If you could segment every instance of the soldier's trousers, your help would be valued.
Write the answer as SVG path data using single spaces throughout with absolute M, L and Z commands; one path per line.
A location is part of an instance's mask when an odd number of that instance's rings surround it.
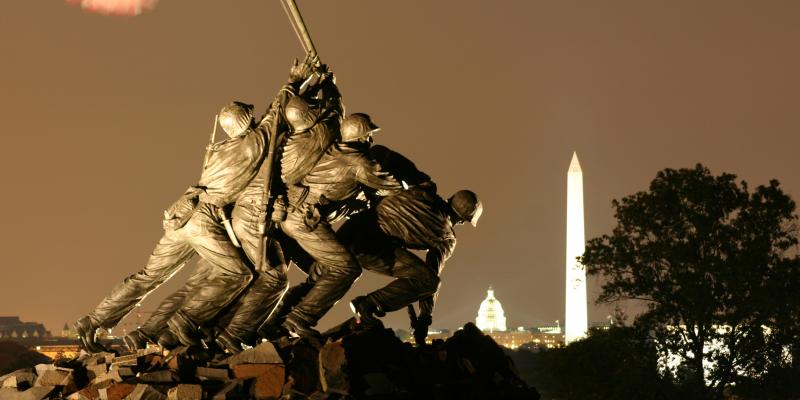
M 314 284 L 324 272 L 324 268 L 322 264 L 316 263 L 294 242 L 290 242 L 296 246 L 284 246 L 284 250 L 287 255 L 296 266 L 308 275 L 307 279 L 303 282 L 289 288 L 287 280 L 286 287 L 280 300 L 274 308 L 261 319 L 261 326 L 264 326 L 268 332 L 270 327 L 274 328 L 281 325 L 287 316 L 292 310 L 308 293 L 313 288 Z
M 189 294 L 193 292 L 195 288 L 207 280 L 211 271 L 211 266 L 204 260 L 200 260 L 197 264 L 196 270 L 192 273 L 183 287 L 165 298 L 151 315 L 139 329 L 143 333 L 152 341 L 156 342 L 163 331 L 167 329 L 167 323 L 177 311 L 181 308 Z
M 256 331 L 281 299 L 288 286 L 288 280 L 285 267 L 280 268 L 269 268 L 265 271 L 258 271 L 255 280 L 235 303 L 229 312 L 221 318 L 217 326 L 224 329 L 228 334 L 250 345 L 255 345 Z
M 210 270 L 205 281 L 185 297 L 181 310 L 173 315 L 170 321 L 179 321 L 180 327 L 188 323 L 198 326 L 211 319 L 223 308 L 239 295 L 252 278 L 252 271 L 240 250 L 233 245 L 216 214 L 216 206 L 205 203 L 200 203 L 184 226 L 175 230 L 168 230 L 157 244 L 144 268 L 138 272 L 128 277 L 114 288 L 109 296 L 104 299 L 89 316 L 96 325 L 108 328 L 115 326 L 138 303 L 148 294 L 176 272 L 197 252 L 208 264 Z
M 370 271 L 397 278 L 384 287 L 367 294 L 382 311 L 389 312 L 398 310 L 421 299 L 435 294 L 438 290 L 440 279 L 420 258 L 408 250 L 401 247 L 394 247 L 386 250 L 381 255 L 377 252 L 367 253 L 357 253 L 356 257 L 363 268 Z
M 241 295 L 228 307 L 223 310 L 211 323 L 217 330 L 222 330 L 250 345 L 254 345 L 258 329 L 271 314 L 281 300 L 288 287 L 287 268 L 287 260 L 291 260 L 302 270 L 308 272 L 313 261 L 293 240 L 289 239 L 281 231 L 275 231 L 267 254 L 269 258 L 265 264 L 261 264 L 260 232 L 256 226 L 251 226 L 246 222 L 255 220 L 252 215 L 256 210 L 243 207 L 234 211 L 233 227 L 245 253 L 253 264 L 257 265 L 254 279 Z M 182 306 L 187 294 L 193 292 L 194 288 L 206 280 L 210 270 L 209 265 L 201 259 L 196 270 L 190 277 L 184 287 L 164 299 L 157 309 L 141 327 L 140 331 L 152 341 L 156 341 L 163 331 L 167 329 L 166 323 Z M 300 300 L 290 302 L 292 307 Z M 281 315 L 284 319 L 289 310 Z
M 264 219 L 260 209 L 255 203 L 242 202 L 233 209 L 233 228 L 242 246 L 243 250 L 256 268 L 253 281 L 242 295 L 225 311 L 216 324 L 230 335 L 248 344 L 253 345 L 258 327 L 275 307 L 288 286 L 287 271 L 288 267 L 280 243 L 283 236 L 271 234 L 271 239 L 266 244 L 266 249 L 262 244 L 262 235 L 259 222 Z
M 337 233 L 340 241 L 346 245 L 356 257 L 361 267 L 367 270 L 396 278 L 386 286 L 366 295 L 385 312 L 395 311 L 437 292 L 440 281 L 438 273 L 431 268 L 419 257 L 404 247 L 404 243 L 385 234 L 380 228 L 374 212 L 369 211 L 359 214 L 344 223 Z
M 438 271 L 434 271 L 419 257 L 402 246 L 400 242 L 388 236 L 380 230 L 374 217 L 367 212 L 357 215 L 343 224 L 336 234 L 340 242 L 349 249 L 362 269 L 397 278 L 386 286 L 367 294 L 384 312 L 395 311 L 437 292 L 440 282 Z M 268 322 L 273 321 L 280 322 L 281 314 L 287 313 L 316 285 L 316 281 L 326 273 L 324 264 L 315 263 L 306 281 L 291 288 L 278 307 L 275 314 Z
M 313 327 L 337 301 L 342 298 L 353 283 L 361 275 L 361 268 L 346 247 L 339 242 L 330 224 L 323 220 L 313 229 L 309 228 L 304 221 L 303 213 L 297 210 L 288 214 L 286 220 L 281 223 L 281 229 L 289 237 L 295 240 L 301 248 L 313 258 L 315 262 L 324 266 L 325 273 L 316 280 L 313 287 L 293 309 L 287 317 L 294 320 L 301 320 Z
M 240 296 L 211 322 L 216 328 L 225 330 L 231 335 L 249 344 L 254 344 L 255 332 L 266 317 L 275 307 L 288 285 L 286 273 L 287 266 L 283 258 L 281 247 L 276 240 L 270 241 L 270 247 L 266 253 L 269 257 L 266 263 L 262 265 L 261 233 L 258 226 L 252 222 L 258 222 L 258 209 L 245 204 L 233 210 L 233 228 L 245 254 L 255 267 L 253 281 Z M 166 328 L 166 322 L 182 307 L 187 295 L 192 292 L 207 279 L 211 269 L 206 261 L 201 259 L 196 270 L 181 289 L 164 299 L 157 309 L 140 329 L 149 338 L 155 341 Z
M 273 268 L 266 271 L 256 271 L 254 279 L 244 292 L 228 307 L 210 322 L 211 326 L 224 331 L 250 345 L 254 344 L 255 334 L 259 326 L 274 308 L 287 288 L 288 282 L 285 270 Z M 165 298 L 159 306 L 139 329 L 151 340 L 155 342 L 164 330 L 168 329 L 167 323 L 172 317 L 184 304 L 188 295 L 207 280 L 211 271 L 210 265 L 201 259 L 196 270 L 190 277 L 182 288 Z

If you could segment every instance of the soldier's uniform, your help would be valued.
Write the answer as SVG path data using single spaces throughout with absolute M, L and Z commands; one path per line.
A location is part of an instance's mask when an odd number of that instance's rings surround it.
M 341 203 L 354 199 L 364 189 L 382 196 L 399 193 L 403 187 L 401 183 L 385 172 L 367 156 L 368 144 L 357 142 L 336 143 L 329 148 L 317 164 L 301 181 L 301 186 L 290 186 L 287 192 L 291 211 L 280 225 L 281 229 L 318 263 L 324 266 L 325 273 L 317 279 L 314 286 L 287 317 L 286 321 L 290 329 L 300 330 L 314 326 L 318 321 L 345 293 L 360 274 L 360 268 L 347 248 L 339 242 L 327 217 L 341 208 Z
M 384 169 L 411 186 L 409 190 L 389 198 L 382 199 L 374 210 L 345 223 L 338 232 L 341 241 L 347 244 L 364 269 L 397 278 L 386 286 L 365 296 L 383 313 L 397 310 L 419 300 L 421 315 L 431 315 L 436 294 L 439 287 L 439 277 L 446 262 L 454 252 L 456 239 L 451 218 L 451 206 L 436 194 L 437 188 L 428 175 L 418 170 L 411 160 L 383 146 L 373 146 L 370 154 Z M 427 250 L 425 262 L 409 250 Z
M 343 243 L 347 243 L 363 268 L 372 271 L 397 278 L 384 287 L 365 296 L 367 301 L 371 301 L 380 313 L 398 310 L 418 300 L 421 315 L 431 316 L 440 281 L 439 277 L 446 262 L 452 255 L 456 244 L 456 237 L 449 214 L 451 208 L 447 202 L 429 189 L 417 186 L 401 194 L 382 200 L 375 210 L 356 217 L 345 223 L 338 233 Z M 409 250 L 427 250 L 424 261 Z
M 265 243 L 267 248 L 262 247 L 263 235 L 268 218 L 265 192 L 268 163 L 262 163 L 259 170 L 237 198 L 232 213 L 232 227 L 244 253 L 255 267 L 253 282 L 231 307 L 215 322 L 222 331 L 220 336 L 228 336 L 228 342 L 240 341 L 250 344 L 255 339 L 253 334 L 276 304 L 288 285 L 287 266 L 280 243 L 290 241 L 280 232 Z M 273 126 L 277 133 L 276 156 L 281 162 L 275 162 L 271 171 L 272 175 L 294 183 L 312 168 L 336 138 L 341 117 L 342 105 L 338 90 L 333 82 L 333 77 L 329 74 L 314 94 L 314 99 L 296 97 L 301 82 L 306 76 L 291 76 L 289 81 L 278 93 L 259 125 L 264 128 Z M 140 329 L 149 341 L 155 341 L 164 330 L 163 321 L 180 308 L 182 300 L 196 289 L 197 284 L 204 281 L 205 268 L 198 268 L 196 275 L 189 279 L 185 287 L 167 298 Z M 276 177 L 272 182 L 269 195 L 274 198 L 285 196 L 285 184 Z M 313 262 L 307 255 L 292 251 L 290 260 L 308 269 Z M 289 133 L 285 114 L 290 114 L 288 119 L 303 129 L 295 127 Z M 291 251 L 298 246 L 292 240 L 288 245 Z M 298 116 L 298 104 L 304 112 Z
M 362 268 L 396 278 L 386 286 L 354 300 L 355 304 L 362 305 L 379 315 L 398 310 L 419 300 L 419 329 L 426 331 L 431 320 L 435 301 L 440 284 L 440 275 L 446 262 L 453 253 L 456 243 L 453 220 L 461 221 L 454 211 L 453 206 L 436 194 L 436 186 L 427 175 L 417 169 L 412 162 L 401 155 L 383 146 L 373 146 L 370 150 L 371 156 L 391 175 L 408 184 L 411 188 L 396 195 L 380 200 L 374 209 L 357 214 L 344 223 L 335 234 L 340 242 L 351 251 Z M 306 282 L 289 289 L 292 296 L 285 299 L 277 313 L 285 313 L 311 288 L 315 286 L 314 280 L 325 274 L 325 265 L 315 264 Z M 424 261 L 410 250 L 427 250 Z M 272 319 L 279 320 L 281 315 L 275 315 Z
M 279 175 L 281 179 L 273 179 L 272 195 L 283 200 L 290 194 L 303 189 L 296 186 L 317 164 L 337 138 L 343 110 L 341 98 L 332 75 L 328 74 L 318 87 L 312 88 L 312 95 L 296 96 L 297 90 L 291 90 L 292 96 L 284 98 L 282 102 L 283 115 L 281 131 L 287 132 L 280 142 L 279 157 L 272 174 Z M 287 272 L 288 262 L 292 261 L 302 269 L 307 270 L 313 262 L 308 254 L 301 250 L 295 241 L 281 232 L 273 231 L 267 245 L 266 253 L 251 256 L 256 264 L 261 266 L 253 283 L 240 298 L 230 314 L 224 317 L 220 324 L 224 329 L 217 342 L 232 351 L 238 347 L 234 342 L 254 343 L 256 330 L 275 307 L 288 286 Z M 267 209 L 261 203 L 264 171 L 262 171 L 239 199 L 234 210 L 234 229 L 242 241 L 243 248 L 247 248 L 246 242 L 254 241 L 256 248 L 261 240 L 261 225 L 270 217 L 255 212 Z M 274 207 L 281 209 L 287 205 L 279 201 Z M 266 256 L 265 262 L 259 261 Z
M 209 271 L 208 278 L 197 290 L 188 294 L 182 304 L 182 309 L 170 318 L 169 325 L 179 331 L 190 330 L 207 321 L 239 295 L 252 278 L 252 266 L 247 262 L 240 249 L 234 246 L 223 225 L 224 210 L 233 203 L 247 185 L 255 176 L 264 158 L 267 138 L 263 129 L 259 127 L 211 146 L 203 172 L 197 185 L 191 188 L 168 211 L 164 235 L 156 246 L 144 268 L 140 271 L 128 277 L 113 289 L 111 294 L 103 300 L 88 317 L 95 327 L 111 328 L 149 293 L 172 275 L 197 252 L 208 264 Z
M 266 181 L 264 171 L 266 164 L 262 162 L 258 172 L 243 190 L 237 200 L 231 214 L 232 228 L 241 246 L 240 256 L 245 257 L 253 267 L 254 277 L 250 287 L 261 289 L 265 288 L 274 298 L 268 298 L 264 301 L 277 302 L 281 293 L 287 282 L 285 271 L 285 265 L 276 265 L 272 263 L 262 264 L 261 232 L 265 217 L 266 208 L 263 202 L 263 192 Z M 188 297 L 208 280 L 212 271 L 209 265 L 201 260 L 193 273 L 182 288 L 165 298 L 147 320 L 139 329 L 148 341 L 155 343 L 167 326 L 166 322 L 181 308 Z M 257 304 L 250 304 L 249 307 L 255 308 L 257 313 L 262 313 L 261 309 L 270 305 L 262 307 Z M 245 311 L 239 314 L 240 318 L 247 318 L 249 314 Z M 231 323 L 232 318 L 225 318 L 225 324 Z M 261 126 L 269 126 L 262 122 Z M 269 121 L 273 118 L 268 115 Z

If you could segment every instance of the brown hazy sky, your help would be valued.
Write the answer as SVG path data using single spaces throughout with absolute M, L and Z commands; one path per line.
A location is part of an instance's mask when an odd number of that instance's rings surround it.
M 755 186 L 776 177 L 790 194 L 800 199 L 800 98 L 800 3 L 795 1 L 365 1 L 299 1 L 322 60 L 335 70 L 348 111 L 369 113 L 383 129 L 376 141 L 403 153 L 436 180 L 444 197 L 463 187 L 477 191 L 486 207 L 478 228 L 458 227 L 458 246 L 445 271 L 434 326 L 453 328 L 473 319 L 490 283 L 506 310 L 509 326 L 544 324 L 563 317 L 566 172 L 573 149 L 578 152 L 584 171 L 587 239 L 608 232 L 614 224 L 610 200 L 644 189 L 659 169 L 687 167 L 701 161 L 716 173 L 732 171 Z M 0 6 L 0 115 L 2 119 L 0 267 L 0 315 L 20 315 L 24 320 L 44 322 L 54 332 L 93 308 L 118 281 L 141 267 L 161 234 L 161 211 L 198 178 L 205 146 L 217 109 L 234 99 L 250 102 L 262 111 L 285 79 L 291 60 L 303 53 L 277 0 L 162 0 L 154 10 L 132 19 L 87 14 L 60 1 L 4 0 Z M 387 282 L 366 272 L 344 300 Z M 184 272 L 144 302 L 147 310 L 185 279 Z M 343 300 L 322 322 L 323 329 L 350 314 Z M 395 328 L 407 325 L 404 311 L 387 317 Z M 606 311 L 590 305 L 590 320 L 603 320 Z M 597 281 L 593 281 L 588 296 L 597 297 Z

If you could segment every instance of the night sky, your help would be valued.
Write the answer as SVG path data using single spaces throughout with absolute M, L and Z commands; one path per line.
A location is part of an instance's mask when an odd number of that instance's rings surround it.
M 658 170 L 705 164 L 715 173 L 732 172 L 754 186 L 777 178 L 789 194 L 800 199 L 800 131 L 800 2 L 792 1 L 366 1 L 299 1 L 320 56 L 336 74 L 348 112 L 368 112 L 383 129 L 375 140 L 405 154 L 438 183 L 442 196 L 467 187 L 481 196 L 485 210 L 478 227 L 459 226 L 457 251 L 446 267 L 433 327 L 453 328 L 473 319 L 490 283 L 504 306 L 510 327 L 548 324 L 563 318 L 567 168 L 573 151 L 577 151 L 584 171 L 587 239 L 609 232 L 614 223 L 610 200 L 645 189 Z M 304 54 L 277 0 L 162 0 L 154 10 L 129 18 L 88 14 L 61 1 L 4 0 L 0 6 L 0 113 L 2 117 L 0 315 L 19 315 L 23 320 L 43 322 L 54 333 L 91 310 L 121 279 L 141 268 L 161 234 L 162 211 L 189 185 L 196 183 L 215 112 L 233 99 L 249 102 L 262 112 L 286 79 L 291 60 Z M 350 316 L 346 301 L 388 282 L 367 271 L 320 325 L 323 329 Z M 184 271 L 143 303 L 146 311 L 185 280 Z M 392 327 L 407 327 L 406 312 L 396 312 L 385 319 Z M 590 321 L 603 320 L 609 309 L 590 305 Z M 597 279 L 590 279 L 589 297 L 592 302 L 599 291 Z

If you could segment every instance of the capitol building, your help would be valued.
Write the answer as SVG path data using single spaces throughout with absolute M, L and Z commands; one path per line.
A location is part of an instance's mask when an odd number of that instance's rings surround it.
M 479 305 L 475 324 L 482 332 L 493 339 L 497 344 L 510 349 L 522 348 L 535 351 L 543 349 L 564 347 L 564 333 L 558 320 L 554 325 L 531 327 L 519 327 L 509 330 L 507 326 L 507 321 L 504 309 L 499 299 L 495 295 L 494 289 L 489 285 L 486 297 Z M 430 330 L 427 339 L 429 344 L 435 340 L 448 338 L 452 333 L 448 330 Z M 409 336 L 407 340 L 413 340 Z
M 500 302 L 494 297 L 494 291 L 491 286 L 490 286 L 487 292 L 487 297 L 481 302 L 476 320 L 476 326 L 484 332 L 502 332 L 506 331 L 506 320 L 504 311 Z
M 555 348 L 564 346 L 564 337 L 560 325 L 552 326 L 529 328 L 519 327 L 515 330 L 507 330 L 506 318 L 504 310 L 500 302 L 495 296 L 493 288 L 490 286 L 487 291 L 487 296 L 480 304 L 475 322 L 476 326 L 500 345 L 508 348 L 515 349 L 523 346 L 531 348 Z

